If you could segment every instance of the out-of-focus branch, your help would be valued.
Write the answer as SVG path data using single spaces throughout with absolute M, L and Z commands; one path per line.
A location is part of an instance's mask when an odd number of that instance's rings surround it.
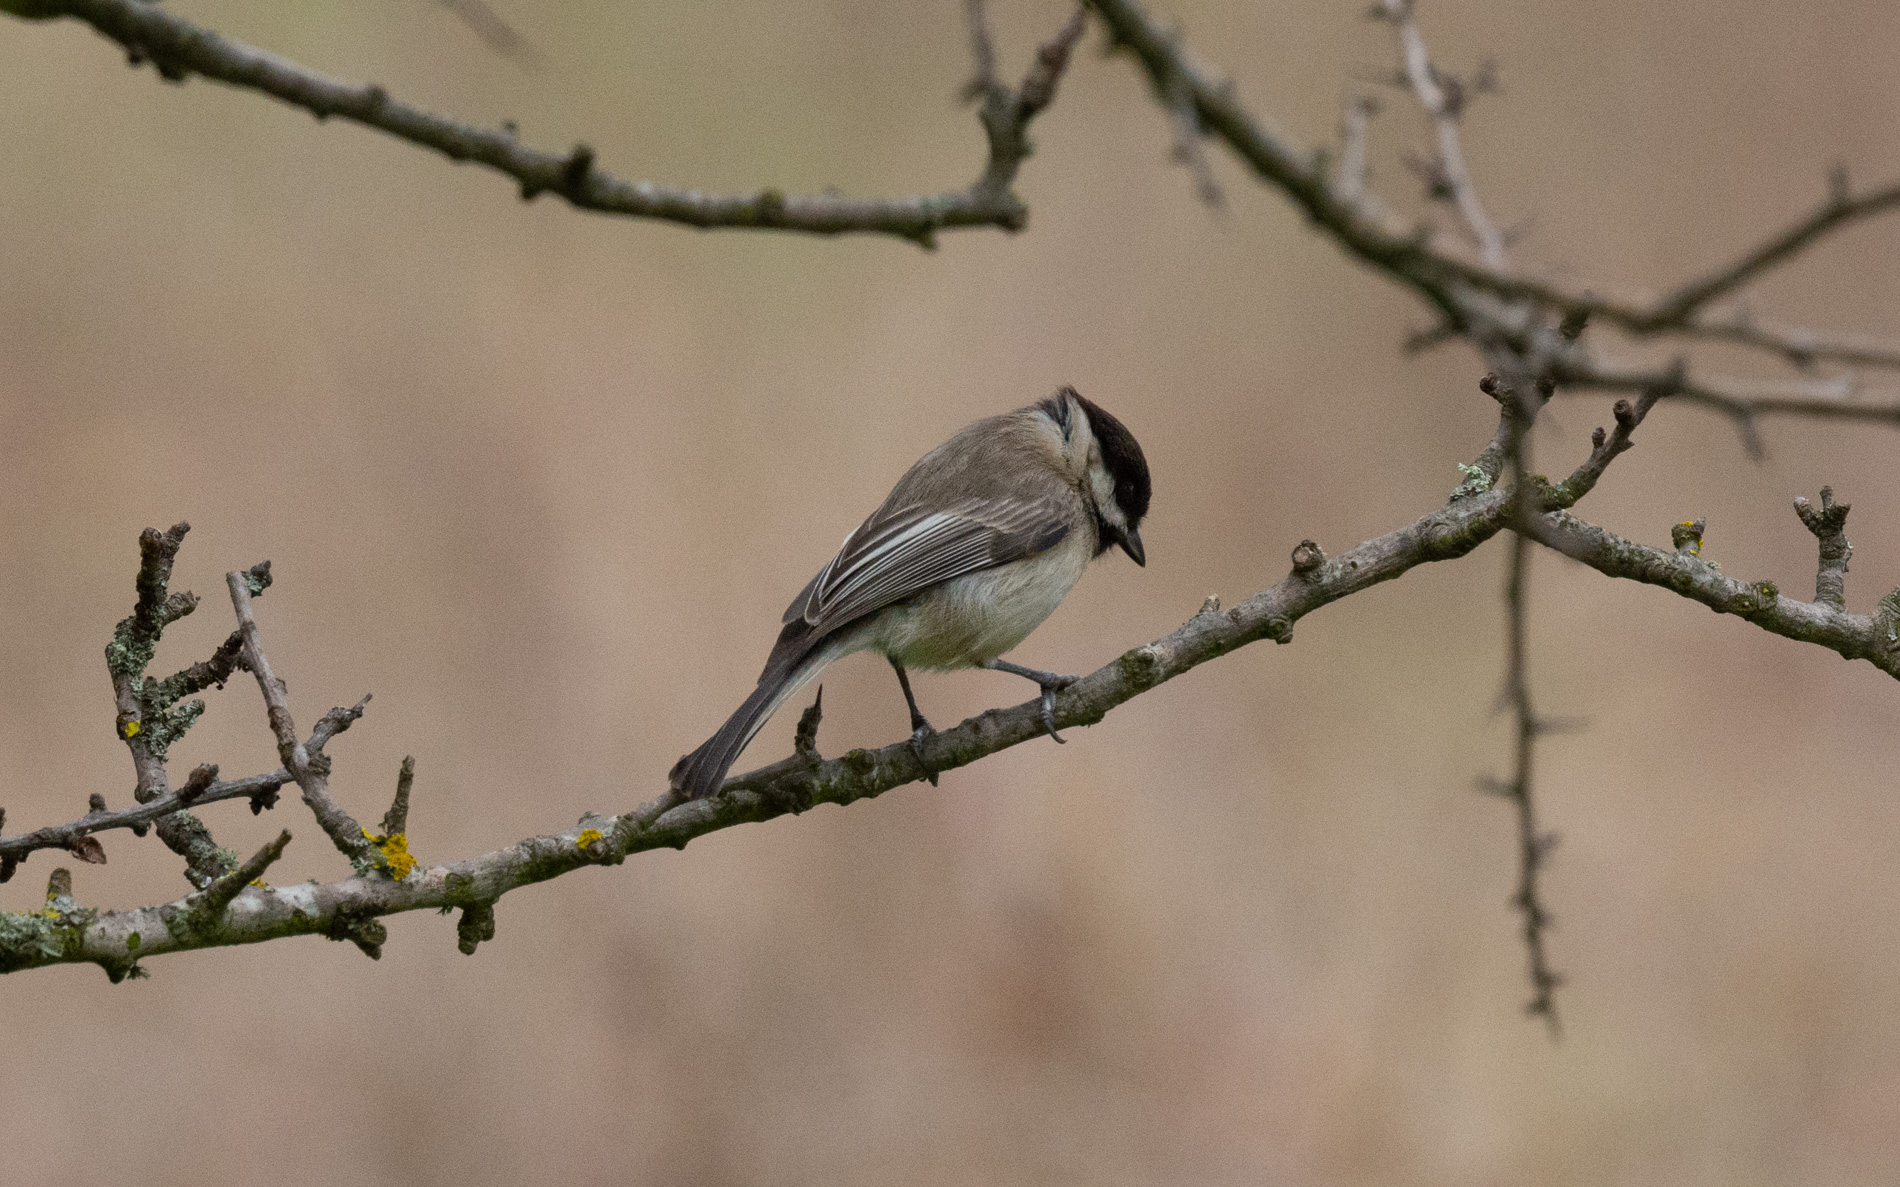
M 963 189 L 930 196 L 858 199 L 832 195 L 789 195 L 769 187 L 749 194 L 718 195 L 614 177 L 596 166 L 594 150 L 582 144 L 561 155 L 523 146 L 511 128 L 485 129 L 451 120 L 398 101 L 381 85 L 343 82 L 198 26 L 144 0 L 9 0 L 4 10 L 30 18 L 75 17 L 124 47 L 134 64 L 150 60 L 165 78 L 179 83 L 195 74 L 266 94 L 325 119 L 334 116 L 366 125 L 459 162 L 474 161 L 515 179 L 525 200 L 551 192 L 586 210 L 675 222 L 703 228 L 757 228 L 830 235 L 853 232 L 889 234 L 932 247 L 938 230 L 985 226 L 1017 231 L 1026 224 L 1027 209 L 1011 189 L 1017 170 L 1030 151 L 1025 131 L 1031 118 L 1049 103 L 1081 27 L 1074 21 L 1042 48 L 1022 85 L 984 108 L 983 125 L 990 141 L 988 161 L 977 181 Z
M 1354 95 L 1348 101 L 1342 116 L 1340 164 L 1331 184 L 1339 200 L 1350 205 L 1356 204 L 1365 197 L 1368 168 L 1368 146 L 1371 117 L 1378 111 L 1375 101 L 1367 95 Z
M 1331 185 L 1324 155 L 1308 152 L 1270 129 L 1237 99 L 1233 86 L 1190 58 L 1176 35 L 1135 0 L 1085 0 L 1107 26 L 1114 43 L 1135 55 L 1161 103 L 1171 106 L 1181 94 L 1193 105 L 1200 127 L 1223 140 L 1261 181 L 1281 191 L 1346 251 L 1415 291 L 1444 317 L 1450 337 L 1475 332 L 1501 337 L 1518 348 L 1550 353 L 1565 366 L 1577 366 L 1581 346 L 1558 351 L 1549 323 L 1584 316 L 1641 337 L 1663 335 L 1743 345 L 1804 365 L 1822 361 L 1869 367 L 1900 368 L 1900 345 L 1763 325 L 1740 312 L 1712 310 L 1711 302 L 1729 296 L 1831 232 L 1900 207 L 1900 183 L 1854 195 L 1837 179 L 1821 207 L 1734 260 L 1648 303 L 1609 299 L 1595 288 L 1568 285 L 1508 270 L 1494 259 L 1473 258 L 1455 243 L 1440 241 L 1428 228 L 1406 225 L 1386 215 L 1353 184 Z M 1433 80 L 1428 61 L 1425 70 L 1409 77 Z M 1443 148 L 1444 120 L 1435 118 Z M 1432 109 L 1429 87 L 1421 99 Z
M 1762 452 L 1756 422 L 1765 417 L 1793 417 L 1900 426 L 1900 399 L 1887 394 L 1875 399 L 1861 396 L 1856 385 L 1844 378 L 1826 381 L 1763 382 L 1721 377 L 1699 377 L 1680 361 L 1667 368 L 1649 368 L 1606 363 L 1580 353 L 1556 363 L 1550 371 L 1563 392 L 1605 391 L 1640 392 L 1662 385 L 1673 385 L 1672 400 L 1704 407 L 1733 420 L 1753 454 Z
M 1462 89 L 1449 89 L 1432 64 L 1416 19 L 1416 0 L 1383 0 L 1382 14 L 1397 33 L 1405 74 L 1419 103 L 1434 126 L 1440 151 L 1433 171 L 1468 226 L 1485 266 L 1502 273 L 1509 265 L 1504 236 L 1486 213 L 1464 159 L 1459 127 L 1464 105 Z
M 542 56 L 536 48 L 483 0 L 436 0 L 439 4 L 457 17 L 494 53 L 526 69 L 535 69 L 543 64 Z

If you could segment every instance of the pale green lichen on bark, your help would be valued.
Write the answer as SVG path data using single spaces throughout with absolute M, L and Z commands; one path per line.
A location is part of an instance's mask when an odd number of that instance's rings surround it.
M 1490 491 L 1495 483 L 1492 475 L 1481 465 L 1459 463 L 1458 468 L 1464 476 L 1464 481 L 1450 493 L 1449 501 L 1454 502 Z
M 206 710 L 206 703 L 200 698 L 176 704 L 165 703 L 154 711 L 149 708 L 142 714 L 141 731 L 147 751 L 161 762 L 167 757 L 169 746 L 181 738 Z
M 45 907 L 39 913 L 18 913 L 0 912 L 0 974 L 70 958 L 81 948 L 86 928 L 98 920 L 98 910 L 79 906 L 70 895 L 70 873 L 63 869 L 55 871 Z
M 9 972 L 60 959 L 66 954 L 66 940 L 57 922 L 40 913 L 28 914 L 0 912 L 0 972 Z
M 1896 588 L 1883 597 L 1877 605 L 1875 616 L 1877 626 L 1883 631 L 1890 648 L 1900 648 L 1900 588 Z

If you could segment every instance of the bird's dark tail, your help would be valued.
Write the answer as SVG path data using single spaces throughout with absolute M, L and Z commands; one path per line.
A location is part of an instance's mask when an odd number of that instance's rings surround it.
M 719 790 L 736 759 L 775 711 L 825 667 L 831 657 L 810 646 L 809 628 L 797 621 L 786 627 L 766 664 L 758 685 L 735 712 L 705 743 L 679 760 L 668 774 L 672 788 L 691 799 L 705 798 Z

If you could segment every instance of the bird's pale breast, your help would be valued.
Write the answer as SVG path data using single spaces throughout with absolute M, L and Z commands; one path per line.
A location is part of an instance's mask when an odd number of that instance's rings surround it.
M 910 668 L 943 670 L 976 666 L 1003 655 L 1018 645 L 1054 611 L 1083 573 L 1094 552 L 1093 531 L 1072 531 L 1059 545 L 1034 557 L 959 577 L 923 593 L 904 606 L 891 608 L 873 620 L 863 646 L 880 652 Z

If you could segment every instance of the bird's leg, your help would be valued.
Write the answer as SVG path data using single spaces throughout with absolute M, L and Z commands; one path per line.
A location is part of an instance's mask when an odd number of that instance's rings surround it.
M 934 786 L 938 786 L 938 773 L 930 769 L 924 758 L 922 742 L 936 732 L 919 710 L 911 688 L 905 668 L 893 657 L 889 661 L 896 674 L 908 705 L 912 730 L 910 745 L 911 750 L 925 770 L 929 782 Z
M 1041 690 L 1041 709 L 1042 721 L 1049 736 L 1058 743 L 1066 743 L 1057 732 L 1054 720 L 1054 696 L 1056 691 L 1067 688 L 1080 678 L 1075 676 L 1065 676 L 1029 668 L 999 659 L 993 659 L 982 665 L 990 669 L 1010 673 L 1036 681 Z

